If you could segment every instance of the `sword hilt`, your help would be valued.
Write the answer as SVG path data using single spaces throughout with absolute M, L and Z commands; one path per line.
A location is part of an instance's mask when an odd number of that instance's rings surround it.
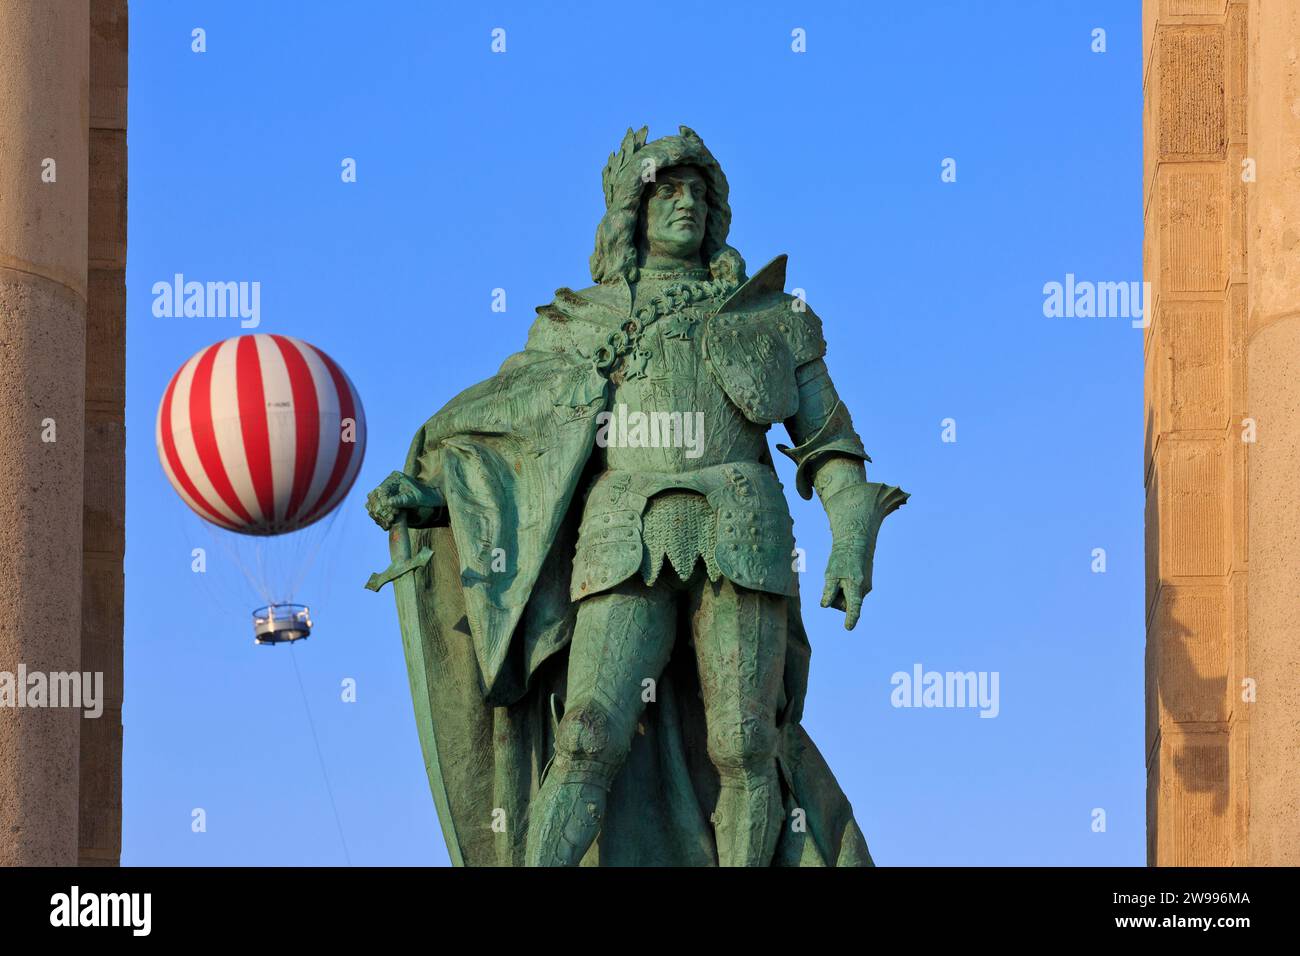
M 404 511 L 399 514 L 389 529 L 390 555 L 394 561 L 407 560 L 411 557 L 410 537 L 407 517 Z
M 432 549 L 427 546 L 423 547 L 416 555 L 412 556 L 410 538 L 407 517 L 403 513 L 391 524 L 389 532 L 390 552 L 393 560 L 389 567 L 381 572 L 372 573 L 365 585 L 367 589 L 377 592 L 386 584 L 403 575 L 426 565 L 433 555 Z

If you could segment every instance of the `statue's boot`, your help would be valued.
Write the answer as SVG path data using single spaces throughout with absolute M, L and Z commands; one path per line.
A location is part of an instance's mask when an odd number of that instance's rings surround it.
M 603 781 L 583 780 L 561 780 L 554 774 L 550 774 L 539 791 L 531 809 L 525 860 L 527 866 L 578 866 L 599 833 L 607 796 L 607 785 Z
M 777 771 L 774 766 L 768 773 L 747 771 L 735 776 L 724 776 L 713 818 L 720 865 L 726 867 L 765 867 L 771 865 L 784 817 L 784 811 Z

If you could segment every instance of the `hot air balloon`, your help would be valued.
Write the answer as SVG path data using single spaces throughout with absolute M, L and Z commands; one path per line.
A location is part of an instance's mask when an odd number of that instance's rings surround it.
M 249 535 L 267 543 L 293 539 L 284 549 L 259 548 L 253 561 L 229 550 L 267 602 L 253 613 L 255 641 L 261 645 L 291 642 L 309 636 L 312 625 L 309 608 L 293 602 L 295 568 L 321 540 L 305 541 L 307 530 L 332 514 L 353 485 L 364 458 L 366 434 L 364 414 L 356 389 L 336 362 L 315 346 L 290 336 L 258 333 L 233 337 L 206 347 L 188 360 L 172 377 L 160 402 L 156 427 L 157 450 L 166 476 L 181 499 L 198 516 L 229 538 Z

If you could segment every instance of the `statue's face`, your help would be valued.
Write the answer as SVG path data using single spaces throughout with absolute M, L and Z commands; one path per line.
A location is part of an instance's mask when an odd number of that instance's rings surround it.
M 706 181 L 698 170 L 691 166 L 669 167 L 658 171 L 655 182 L 649 184 L 643 223 L 645 247 L 653 254 L 683 258 L 698 254 L 705 232 L 705 223 L 708 210 Z

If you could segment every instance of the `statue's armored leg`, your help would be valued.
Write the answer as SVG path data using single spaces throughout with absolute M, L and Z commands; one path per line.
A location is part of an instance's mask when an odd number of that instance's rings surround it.
M 771 863 L 784 815 L 775 755 L 777 740 L 776 718 L 782 687 L 787 625 L 785 597 L 742 588 L 724 579 L 716 582 L 705 581 L 693 599 L 692 629 L 705 708 L 709 757 L 720 776 L 721 789 L 713 820 L 721 866 L 767 866 Z
M 525 861 L 531 866 L 577 866 L 599 833 L 609 788 L 629 752 L 638 719 L 645 706 L 642 700 L 645 678 L 658 679 L 670 655 L 675 637 L 674 594 L 662 585 L 650 587 L 633 578 L 613 590 L 584 599 L 579 606 L 570 652 L 567 699 L 556 737 L 554 758 L 531 808 Z

